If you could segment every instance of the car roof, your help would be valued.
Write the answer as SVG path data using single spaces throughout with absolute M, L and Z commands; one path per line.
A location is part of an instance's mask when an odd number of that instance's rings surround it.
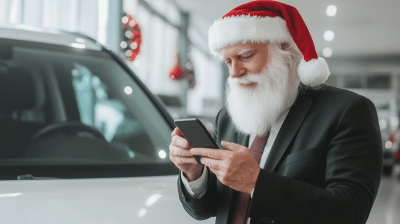
M 82 48 L 90 50 L 101 51 L 102 49 L 101 44 L 97 43 L 88 37 L 78 34 L 71 33 L 55 29 L 42 28 L 23 25 L 0 25 L 0 38 L 27 41 L 51 44 L 78 48 Z

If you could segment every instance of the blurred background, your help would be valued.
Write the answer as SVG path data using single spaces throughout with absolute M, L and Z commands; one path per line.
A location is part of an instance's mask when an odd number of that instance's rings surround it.
M 119 55 L 151 91 L 164 103 L 174 119 L 190 117 L 197 117 L 203 120 L 210 132 L 212 132 L 214 119 L 219 110 L 225 105 L 225 83 L 228 73 L 226 65 L 209 53 L 207 41 L 208 27 L 216 20 L 235 7 L 248 1 L 238 0 L 60 0 L 0 0 L 0 25 L 35 29 L 39 28 L 58 29 L 86 34 Z M 365 0 L 307 0 L 301 1 L 289 0 L 280 1 L 295 6 L 303 17 L 311 33 L 319 56 L 326 59 L 332 73 L 327 82 L 330 85 L 351 90 L 367 97 L 372 100 L 377 108 L 383 141 L 384 157 L 383 180 L 378 197 L 368 223 L 400 223 L 400 183 L 397 179 L 400 172 L 399 162 L 400 156 L 398 143 L 400 107 L 399 101 L 400 87 L 400 0 L 385 0 L 381 1 Z

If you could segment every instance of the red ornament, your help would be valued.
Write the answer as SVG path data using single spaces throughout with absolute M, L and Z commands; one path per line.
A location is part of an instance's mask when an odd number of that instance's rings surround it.
M 396 143 L 398 139 L 397 139 L 396 135 L 392 133 L 390 136 L 390 140 L 392 143 Z
M 123 26 L 124 29 L 127 29 L 129 25 L 129 21 L 131 20 L 131 16 L 128 14 L 126 15 L 122 18 Z
M 170 74 L 170 79 L 175 80 L 182 80 L 185 76 L 185 71 L 178 65 L 176 65 L 171 69 Z
M 129 14 L 125 14 L 125 15 L 122 19 L 122 24 L 124 31 L 125 32 L 129 31 L 133 34 L 129 37 L 126 37 L 130 40 L 125 40 L 128 45 L 127 49 L 125 49 L 126 52 L 130 51 L 131 52 L 127 54 L 128 58 L 128 61 L 131 62 L 135 60 L 136 58 L 140 53 L 140 49 L 142 41 L 142 39 L 141 35 L 142 35 L 140 27 L 137 19 L 133 18 Z
M 185 70 L 180 66 L 179 55 L 177 54 L 175 55 L 174 64 L 169 74 L 169 78 L 172 80 L 183 80 L 181 79 L 185 78 L 186 74 Z
M 400 160 L 400 152 L 398 151 L 399 152 L 395 152 L 393 155 L 393 156 L 396 160 Z
M 140 28 L 136 22 L 136 26 L 133 27 L 133 35 L 134 41 L 133 41 L 135 44 L 136 42 L 134 50 L 132 47 L 132 52 L 133 50 L 131 57 L 130 56 L 129 61 L 134 61 L 137 56 L 140 52 L 141 40 L 141 32 Z

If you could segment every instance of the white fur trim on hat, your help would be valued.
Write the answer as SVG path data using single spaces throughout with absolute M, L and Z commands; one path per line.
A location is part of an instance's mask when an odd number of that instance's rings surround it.
M 219 56 L 221 48 L 234 45 L 238 43 L 257 42 L 278 41 L 278 42 L 287 41 L 293 41 L 292 37 L 287 27 L 286 22 L 282 17 L 264 17 L 244 15 L 228 17 L 215 21 L 213 25 L 209 29 L 208 35 L 209 39 L 209 49 L 214 56 Z
M 300 79 L 301 82 L 306 85 L 313 87 L 317 86 L 325 82 L 328 78 L 330 74 L 330 72 L 328 66 L 324 58 L 319 57 L 318 59 L 313 59 L 307 62 L 303 59 L 301 61 L 298 67 L 298 75 Z

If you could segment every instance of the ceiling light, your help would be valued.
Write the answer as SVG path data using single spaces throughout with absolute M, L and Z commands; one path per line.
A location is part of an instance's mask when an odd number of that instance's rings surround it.
M 337 11 L 337 7 L 334 5 L 330 5 L 327 7 L 326 14 L 331 17 L 332 17 L 336 15 Z
M 332 49 L 327 47 L 328 48 L 324 48 L 322 52 L 323 56 L 326 57 L 331 57 L 333 52 L 332 53 Z
M 325 32 L 324 35 L 324 39 L 327 41 L 332 41 L 334 38 L 334 32 L 330 30 L 329 30 Z

